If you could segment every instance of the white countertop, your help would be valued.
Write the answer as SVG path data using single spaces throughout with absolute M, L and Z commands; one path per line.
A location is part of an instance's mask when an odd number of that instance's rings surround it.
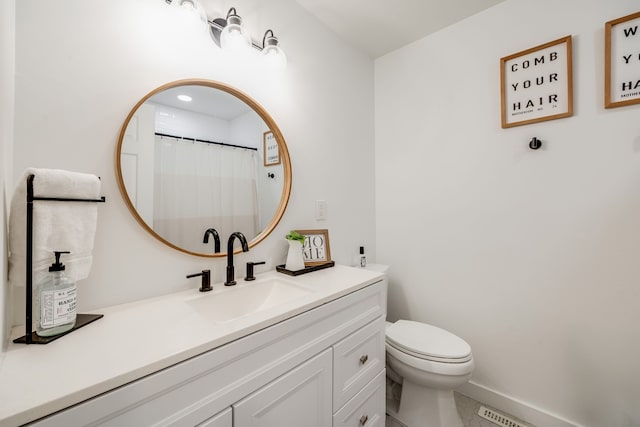
M 225 288 L 222 283 L 214 283 L 212 292 L 200 293 L 196 287 L 190 290 L 141 301 L 109 307 L 94 311 L 104 317 L 46 345 L 11 344 L 5 353 L 0 353 L 0 426 L 17 426 L 37 419 L 225 344 L 379 281 L 384 276 L 379 272 L 337 265 L 331 268 L 293 277 L 273 271 L 257 275 L 257 282 L 245 282 L 240 279 L 234 288 Z M 283 279 L 311 290 L 284 303 L 260 310 L 225 323 L 217 323 L 185 302 L 194 298 L 211 298 L 249 286 L 256 286 L 271 278 Z M 24 335 L 24 325 L 13 329 L 11 339 Z

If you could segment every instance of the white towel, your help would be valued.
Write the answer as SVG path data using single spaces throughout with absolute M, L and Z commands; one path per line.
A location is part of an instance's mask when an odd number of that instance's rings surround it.
M 81 280 L 89 276 L 92 260 L 92 253 L 97 220 L 97 203 L 83 202 L 33 201 L 33 274 L 32 278 L 34 287 L 49 274 L 48 267 L 55 262 L 54 251 L 69 251 L 72 253 L 61 255 L 61 262 L 66 265 L 65 274 L 73 281 Z M 24 286 L 26 282 L 26 239 L 27 179 L 30 174 L 35 176 L 33 183 L 35 197 L 71 198 L 78 199 L 99 199 L 100 181 L 95 175 L 51 169 L 28 168 L 25 172 L 15 191 L 12 201 L 9 222 L 9 282 L 15 286 Z

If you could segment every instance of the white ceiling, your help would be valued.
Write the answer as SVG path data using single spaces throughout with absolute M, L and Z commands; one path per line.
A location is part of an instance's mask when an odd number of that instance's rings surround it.
M 295 0 L 303 7 L 343 38 L 368 53 L 371 57 L 376 58 L 422 38 L 429 34 L 506 0 L 340 0 Z
M 157 104 L 169 106 L 173 108 L 204 114 L 226 120 L 230 121 L 250 111 L 251 107 L 235 96 L 217 89 L 198 85 L 185 85 L 166 89 L 153 95 L 148 101 Z M 176 97 L 179 95 L 187 95 L 193 99 L 188 102 L 181 101 Z

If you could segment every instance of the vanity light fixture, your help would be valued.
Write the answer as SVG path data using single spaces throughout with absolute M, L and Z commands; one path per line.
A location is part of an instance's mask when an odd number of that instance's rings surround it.
M 279 41 L 272 30 L 268 29 L 265 33 L 262 40 L 262 45 L 255 43 L 244 27 L 242 18 L 238 14 L 235 7 L 230 7 L 225 18 L 216 18 L 212 20 L 208 20 L 205 13 L 204 19 L 208 24 L 211 36 L 216 44 L 225 50 L 234 51 L 240 51 L 248 47 L 252 47 L 263 53 L 267 59 L 267 61 L 277 68 L 282 68 L 286 67 L 287 60 L 284 52 L 279 45 Z M 176 3 L 178 5 L 195 11 L 202 16 L 204 12 L 198 1 L 199 0 L 164 0 L 168 4 Z

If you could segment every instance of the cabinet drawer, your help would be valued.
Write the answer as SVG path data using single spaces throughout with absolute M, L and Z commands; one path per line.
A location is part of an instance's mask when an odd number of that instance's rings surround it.
M 385 383 L 386 370 L 383 369 L 374 379 L 341 409 L 334 414 L 333 421 L 333 427 L 384 427 L 385 423 Z
M 218 414 L 202 423 L 196 427 L 233 427 L 232 408 L 227 408 L 227 409 Z
M 385 366 L 385 329 L 384 318 L 379 317 L 334 345 L 333 407 L 335 412 L 340 408 L 380 372 Z

